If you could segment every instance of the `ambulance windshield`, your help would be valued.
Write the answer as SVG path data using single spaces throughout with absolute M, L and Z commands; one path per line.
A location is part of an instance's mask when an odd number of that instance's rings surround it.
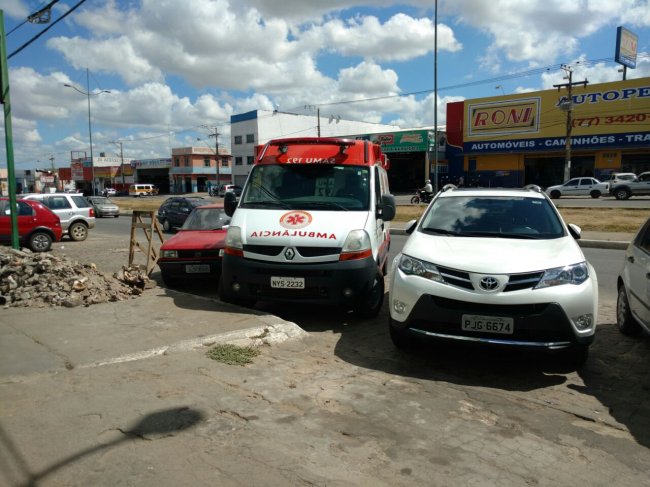
M 370 172 L 368 167 L 352 165 L 314 164 L 262 164 L 254 166 L 239 204 L 243 208 L 319 209 L 337 211 L 367 211 L 369 207 Z

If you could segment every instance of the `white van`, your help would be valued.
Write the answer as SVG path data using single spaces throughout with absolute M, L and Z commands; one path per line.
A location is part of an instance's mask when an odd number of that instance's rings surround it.
M 389 222 L 395 216 L 395 199 L 389 192 L 387 171 L 389 162 L 379 146 L 368 141 L 327 138 L 293 138 L 273 140 L 267 143 L 257 158 L 239 200 L 233 192 L 226 193 L 224 203 L 227 215 L 232 216 L 226 239 L 219 290 L 222 301 L 252 305 L 258 300 L 326 304 L 353 310 L 363 317 L 374 317 L 380 310 L 384 295 L 384 284 L 390 240 Z
M 134 184 L 130 185 L 129 190 L 129 195 L 134 197 L 143 196 L 152 196 L 158 194 L 158 189 L 155 185 L 148 183 L 141 184 Z

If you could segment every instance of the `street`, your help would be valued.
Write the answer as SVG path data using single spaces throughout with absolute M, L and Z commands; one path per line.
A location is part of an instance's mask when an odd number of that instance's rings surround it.
M 394 349 L 387 332 L 387 298 L 377 319 L 362 321 L 336 310 L 259 303 L 254 310 L 225 305 L 216 300 L 216 286 L 198 286 L 181 291 L 158 288 L 148 295 L 125 303 L 111 303 L 67 310 L 9 310 L 0 321 L 4 329 L 14 330 L 5 339 L 28 336 L 43 352 L 39 358 L 29 358 L 30 374 L 2 376 L 0 390 L 5 400 L 0 413 L 0 442 L 8 453 L 2 455 L 5 485 L 321 485 L 650 485 L 650 408 L 647 366 L 650 355 L 650 340 L 625 338 L 615 327 L 615 277 L 624 252 L 616 250 L 583 249 L 598 271 L 601 295 L 598 333 L 586 366 L 577 371 L 563 369 L 550 355 L 426 344 L 408 353 Z M 195 326 L 216 330 L 226 323 L 274 315 L 296 324 L 309 335 L 304 338 L 261 348 L 262 354 L 246 367 L 229 366 L 208 360 L 200 350 L 177 346 L 202 335 Z M 127 263 L 130 218 L 100 219 L 86 242 L 58 242 L 53 251 L 113 272 Z M 393 237 L 391 255 L 400 251 L 406 237 Z M 167 344 L 165 353 L 145 352 L 159 343 Z

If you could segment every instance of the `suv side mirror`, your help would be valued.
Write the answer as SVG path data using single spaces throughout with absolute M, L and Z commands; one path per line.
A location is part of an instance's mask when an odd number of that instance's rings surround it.
M 389 194 L 382 195 L 380 204 L 378 204 L 377 209 L 377 216 L 381 216 L 384 221 L 388 221 L 393 220 L 396 214 L 396 210 L 395 199 L 393 195 Z
M 234 213 L 237 206 L 237 198 L 234 192 L 226 192 L 224 196 L 224 210 L 226 214 L 231 218 Z

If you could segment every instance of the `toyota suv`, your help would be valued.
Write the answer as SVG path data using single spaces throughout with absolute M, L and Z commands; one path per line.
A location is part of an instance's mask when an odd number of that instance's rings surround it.
M 389 327 L 391 338 L 397 347 L 408 347 L 416 337 L 453 341 L 472 342 L 482 345 L 560 351 L 564 359 L 572 365 L 579 366 L 587 359 L 589 346 L 594 338 L 597 316 L 598 288 L 595 270 L 585 258 L 576 240 L 580 237 L 580 227 L 565 224 L 554 205 L 538 186 L 520 189 L 456 188 L 450 185 L 437 194 L 419 222 L 409 222 L 405 229 L 411 234 L 399 255 L 395 258 L 389 289 Z
M 89 229 L 95 228 L 95 213 L 93 207 L 85 198 L 82 194 L 66 193 L 44 193 L 42 194 L 30 194 L 21 196 L 25 199 L 35 200 L 42 203 L 56 214 L 60 218 L 64 233 L 69 235 L 70 238 L 75 241 L 82 241 L 87 238 Z

